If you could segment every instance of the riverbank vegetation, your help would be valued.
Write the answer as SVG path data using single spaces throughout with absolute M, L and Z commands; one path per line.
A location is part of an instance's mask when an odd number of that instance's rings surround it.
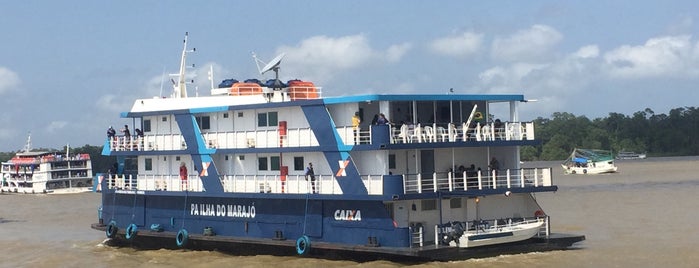
M 522 161 L 545 160 L 562 160 L 569 156 L 574 148 L 582 148 L 612 150 L 615 154 L 620 151 L 632 151 L 640 153 L 646 153 L 650 156 L 674 156 L 699 155 L 699 108 L 693 107 L 671 109 L 668 114 L 657 114 L 648 108 L 643 111 L 636 112 L 629 116 L 612 112 L 606 117 L 591 120 L 584 116 L 578 116 L 565 112 L 554 113 L 551 118 L 544 118 L 540 117 L 534 120 L 536 140 L 541 140 L 541 144 L 537 146 L 524 146 L 521 151 L 521 157 Z

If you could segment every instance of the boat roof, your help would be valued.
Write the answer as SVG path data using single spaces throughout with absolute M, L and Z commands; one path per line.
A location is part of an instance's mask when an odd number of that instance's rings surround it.
M 120 114 L 122 118 L 135 117 L 168 113 L 195 113 L 214 112 L 230 110 L 229 107 L 234 106 L 238 109 L 247 109 L 274 108 L 303 105 L 324 104 L 334 104 L 351 103 L 371 101 L 476 101 L 499 102 L 509 102 L 514 101 L 525 102 L 524 96 L 520 94 L 366 94 L 360 95 L 329 97 L 318 99 L 301 100 L 277 102 L 266 102 L 262 96 L 209 96 L 182 98 L 162 98 L 140 99 L 135 102 L 130 112 L 124 112 Z
M 32 157 L 35 156 L 39 156 L 49 154 L 53 154 L 58 152 L 39 151 L 31 151 L 29 152 L 20 152 L 15 155 L 18 156 L 28 156 Z
M 324 103 L 349 103 L 361 101 L 440 101 L 487 101 L 494 102 L 517 101 L 525 101 L 523 95 L 511 94 L 512 95 L 504 94 L 368 94 L 366 95 L 343 96 L 333 97 L 328 97 L 324 98 Z

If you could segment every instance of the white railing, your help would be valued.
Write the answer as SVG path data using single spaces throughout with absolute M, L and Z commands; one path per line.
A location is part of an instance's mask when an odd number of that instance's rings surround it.
M 422 226 L 418 226 L 414 227 L 410 227 L 411 239 L 411 247 L 420 247 L 424 246 L 424 227 Z
M 452 173 L 434 173 L 430 179 L 419 174 L 409 174 L 403 175 L 404 193 L 417 193 L 443 191 L 468 191 L 499 188 L 508 189 L 530 187 L 552 186 L 551 168 L 529 168 L 506 170 L 499 173 L 483 174 L 478 172 L 476 176 L 468 177 L 465 173 L 458 176 Z M 302 175 L 289 175 L 283 181 L 281 175 L 220 175 L 220 181 L 225 192 L 248 193 L 292 193 L 299 194 L 312 193 L 314 185 Z M 199 175 L 189 175 L 185 184 L 176 174 L 172 175 L 111 175 L 107 177 L 108 188 L 153 191 L 205 191 Z M 315 186 L 316 193 L 323 194 L 343 194 L 338 182 L 344 178 L 338 178 L 332 175 L 316 175 Z M 369 195 L 380 195 L 384 194 L 382 175 L 362 175 L 361 180 Z
M 501 125 L 497 125 L 493 123 L 482 125 L 479 123 L 472 127 L 468 126 L 464 123 L 458 126 L 453 123 L 446 124 L 446 127 L 437 124 L 425 125 L 420 124 L 403 126 L 399 127 L 395 126 L 391 126 L 391 143 L 419 143 L 442 142 L 488 141 L 503 140 L 534 140 L 534 126 L 533 122 L 506 122 Z
M 225 192 L 250 193 L 302 193 L 300 194 L 312 193 L 314 188 L 313 181 L 307 180 L 305 176 L 301 175 L 291 175 L 282 180 L 280 175 L 221 175 L 220 180 Z M 109 175 L 106 177 L 107 181 L 107 188 L 112 188 L 128 190 L 161 191 L 205 191 L 200 178 L 195 175 L 189 175 L 186 182 L 182 181 L 178 175 Z M 316 192 L 320 194 L 342 194 L 341 188 L 337 182 L 337 178 L 331 175 L 316 175 L 315 184 Z M 383 177 L 380 175 L 365 175 L 361 176 L 363 184 L 371 195 L 379 195 L 383 194 Z
M 447 128 L 435 125 L 423 126 L 419 124 L 414 126 L 397 128 L 393 126 L 389 127 L 390 142 L 395 144 L 400 143 L 464 142 L 469 141 L 520 140 L 534 140 L 534 127 L 533 123 L 514 122 L 516 123 L 503 123 L 504 127 L 496 128 L 494 124 L 482 126 L 478 123 L 475 128 L 467 128 L 464 123 L 459 128 L 450 123 Z M 270 148 L 319 146 L 319 144 L 313 131 L 309 128 L 289 128 L 285 136 L 280 136 L 279 129 L 273 129 L 250 131 L 218 132 L 208 132 L 202 133 L 205 146 L 210 149 Z M 183 150 L 188 148 L 181 134 L 156 134 L 141 136 L 115 136 L 110 141 L 110 151 L 152 151 Z M 338 135 L 345 145 L 372 144 L 372 138 L 371 128 L 356 131 L 350 126 L 336 127 Z
M 442 173 L 433 173 L 431 177 L 425 177 L 421 174 L 409 174 L 403 175 L 404 189 L 406 193 L 416 193 L 444 191 L 461 191 L 504 188 L 506 189 L 530 187 L 552 186 L 552 168 L 526 168 L 524 169 L 511 169 L 487 172 L 477 171 L 475 175 L 469 176 L 466 171 L 460 174 L 452 172 Z

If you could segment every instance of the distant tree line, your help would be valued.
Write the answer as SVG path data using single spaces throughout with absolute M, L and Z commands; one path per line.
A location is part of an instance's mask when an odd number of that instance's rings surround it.
M 618 113 L 609 113 L 608 117 L 591 120 L 584 116 L 578 116 L 565 112 L 555 112 L 550 119 L 540 117 L 534 120 L 536 139 L 542 141 L 541 145 L 523 147 L 521 151 L 521 159 L 525 161 L 542 160 L 561 160 L 567 158 L 574 148 L 599 149 L 612 150 L 615 154 L 620 151 L 632 151 L 640 153 L 644 152 L 651 156 L 670 156 L 699 155 L 699 109 L 692 107 L 670 109 L 669 114 L 655 114 L 651 109 L 647 108 L 643 111 L 635 112 L 631 117 Z

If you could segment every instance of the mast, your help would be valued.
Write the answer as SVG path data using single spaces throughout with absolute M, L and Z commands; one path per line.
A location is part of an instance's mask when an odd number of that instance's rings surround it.
M 181 61 L 180 66 L 179 73 L 171 76 L 178 76 L 177 82 L 173 80 L 174 98 L 187 98 L 187 92 L 186 85 L 187 81 L 185 81 L 186 77 L 185 77 L 187 65 L 186 67 L 186 57 L 187 53 L 196 51 L 195 47 L 191 50 L 187 50 L 187 46 L 188 32 L 186 32 L 185 35 L 183 49 L 181 57 Z M 191 66 L 194 67 L 194 65 Z
M 23 150 L 25 153 L 28 152 L 30 152 L 32 148 L 31 137 L 31 132 L 28 132 L 28 137 L 25 146 Z

